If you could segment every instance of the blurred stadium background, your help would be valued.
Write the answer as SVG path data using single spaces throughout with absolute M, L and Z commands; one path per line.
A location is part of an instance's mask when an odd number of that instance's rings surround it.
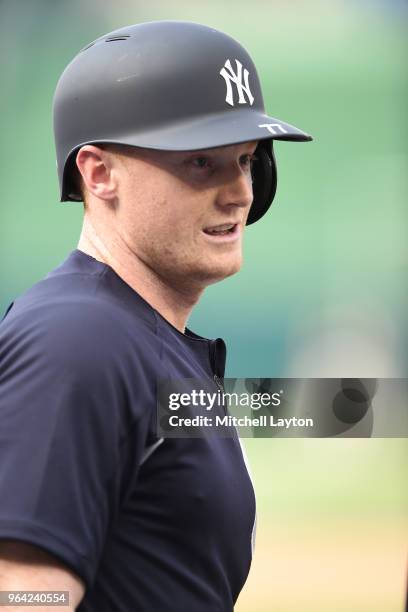
M 407 3 L 402 0 L 291 0 L 216 2 L 101 0 L 46 0 L 0 1 L 0 39 L 2 62 L 1 111 L 0 310 L 75 249 L 81 223 L 82 205 L 59 204 L 50 106 L 58 75 L 79 49 L 101 34 L 127 24 L 158 19 L 182 19 L 201 22 L 225 31 L 244 43 L 258 65 L 268 112 L 311 133 L 316 141 L 306 144 L 276 143 L 279 183 L 277 199 L 264 221 L 248 229 L 245 244 L 245 266 L 240 274 L 208 289 L 189 326 L 202 335 L 225 338 L 229 348 L 228 375 L 240 377 L 405 377 L 408 370 L 407 116 Z M 258 495 L 258 532 L 256 553 L 250 576 L 236 608 L 237 612 L 402 612 L 406 585 L 407 537 L 407 440 L 398 439 L 342 439 L 312 440 L 254 439 L 246 443 Z

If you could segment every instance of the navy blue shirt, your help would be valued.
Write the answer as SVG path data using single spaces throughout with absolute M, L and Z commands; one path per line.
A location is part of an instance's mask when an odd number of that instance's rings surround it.
M 208 340 L 190 332 L 179 333 L 109 267 L 76 249 L 64 263 L 13 303 L 0 326 L 0 538 L 14 539 L 38 545 L 58 558 L 86 582 L 86 594 L 78 609 L 82 612 L 222 612 L 231 611 L 248 574 L 251 561 L 251 539 L 255 515 L 255 497 L 238 438 L 160 439 L 156 432 L 156 385 L 159 378 L 213 378 L 224 374 L 225 346 L 222 340 Z

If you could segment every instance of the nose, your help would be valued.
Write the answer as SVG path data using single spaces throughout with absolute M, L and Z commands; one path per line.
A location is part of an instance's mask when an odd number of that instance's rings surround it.
M 225 177 L 224 183 L 220 186 L 217 201 L 218 204 L 223 207 L 232 207 L 248 208 L 251 206 L 253 199 L 253 193 L 251 173 L 239 167 L 231 169 Z

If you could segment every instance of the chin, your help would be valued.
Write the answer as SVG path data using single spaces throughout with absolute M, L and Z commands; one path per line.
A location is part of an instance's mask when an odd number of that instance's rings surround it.
M 211 284 L 222 281 L 224 279 L 237 273 L 241 269 L 242 263 L 242 258 L 238 258 L 228 262 L 215 262 L 213 266 L 206 268 L 205 273 L 203 269 L 202 272 L 203 276 L 205 279 L 207 284 Z

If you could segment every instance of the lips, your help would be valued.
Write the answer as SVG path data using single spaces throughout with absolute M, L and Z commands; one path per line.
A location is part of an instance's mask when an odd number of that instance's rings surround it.
M 237 224 L 235 223 L 226 223 L 220 225 L 209 227 L 204 229 L 204 232 L 210 235 L 226 235 L 230 233 L 233 233 L 235 228 Z

